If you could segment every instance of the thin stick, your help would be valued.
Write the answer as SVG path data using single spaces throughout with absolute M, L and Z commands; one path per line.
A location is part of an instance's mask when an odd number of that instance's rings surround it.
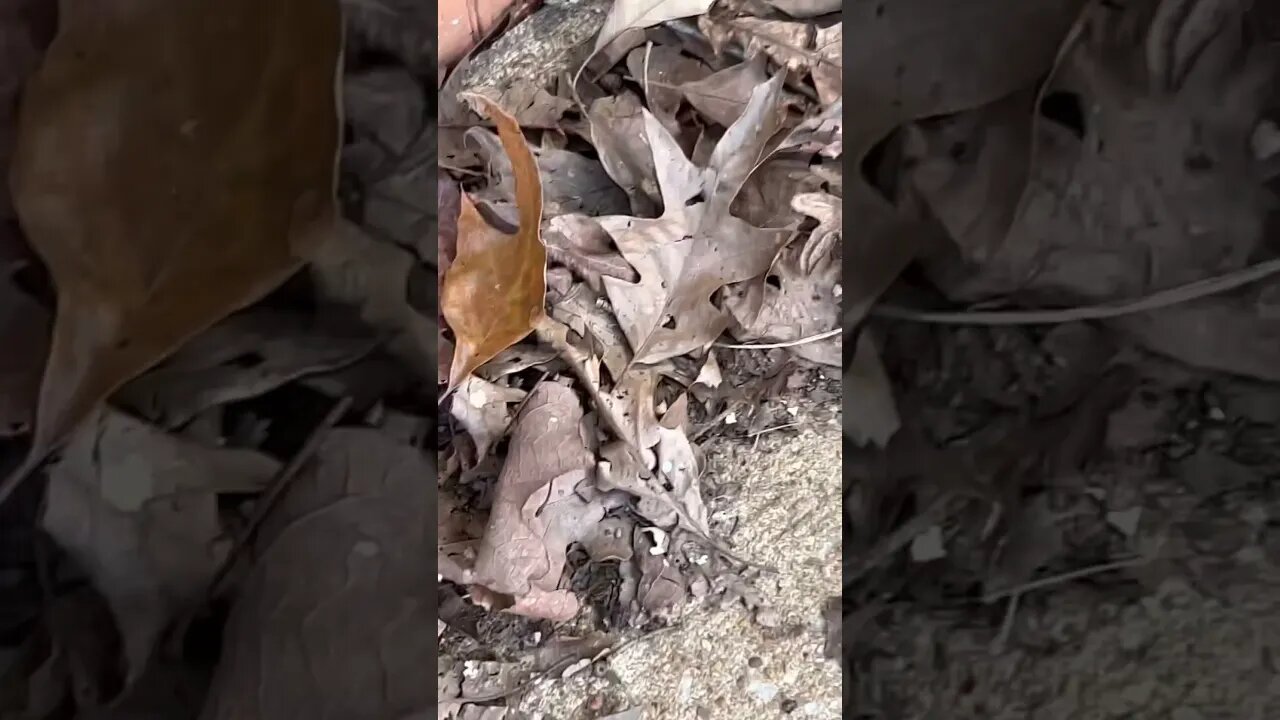
M 989 604 L 1005 597 L 1018 596 L 1028 592 L 1066 583 L 1094 575 L 1121 569 L 1140 566 L 1150 562 L 1149 558 L 1138 556 L 1094 565 L 1029 582 L 1018 586 L 992 592 L 985 595 L 983 599 L 985 603 Z
M 754 344 L 735 344 L 716 342 L 713 346 L 730 349 L 765 349 L 786 348 L 825 340 L 839 335 L 844 331 L 841 327 L 791 341 L 772 343 Z
M 523 692 L 542 680 L 560 672 L 577 663 L 588 659 L 595 662 L 607 656 L 616 655 L 629 646 L 640 641 L 646 641 L 671 632 L 682 627 L 681 625 L 670 625 L 624 641 L 612 647 L 606 648 L 596 654 L 564 658 L 532 676 L 525 681 L 507 690 L 471 696 L 462 696 L 455 698 L 447 698 L 442 702 L 463 703 L 482 703 L 505 699 Z
M 784 424 L 768 427 L 763 429 L 748 433 L 746 437 L 751 438 L 758 438 L 765 434 L 790 428 L 800 426 L 801 422 L 790 422 Z
M 264 520 L 294 480 L 305 463 L 315 454 L 321 442 L 352 405 L 352 400 L 348 395 L 338 400 L 316 427 L 300 449 L 276 475 L 268 489 L 256 506 L 247 526 L 221 565 L 209 587 L 208 598 L 215 598 L 225 590 L 223 586 L 231 570 L 245 550 L 249 547 L 254 536 Z
M 1156 292 L 1136 300 L 1055 310 L 930 312 L 884 304 L 873 307 L 869 313 L 876 316 L 891 319 L 938 324 L 1001 326 L 1012 325 L 1056 324 L 1079 321 L 1107 319 L 1156 310 L 1240 288 L 1280 273 L 1280 259 L 1272 259 L 1238 270 Z

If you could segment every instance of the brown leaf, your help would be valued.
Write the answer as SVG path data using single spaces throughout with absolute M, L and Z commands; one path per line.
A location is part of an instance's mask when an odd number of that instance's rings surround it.
M 262 395 L 292 380 L 346 366 L 370 353 L 378 341 L 353 323 L 340 323 L 332 312 L 316 319 L 300 313 L 254 308 L 230 317 L 190 341 L 159 366 L 130 381 L 115 394 L 114 402 L 165 428 L 179 427 L 209 408 Z
M 570 386 L 549 380 L 538 385 L 531 393 L 517 421 L 499 480 L 491 514 L 475 563 L 475 583 L 490 591 L 513 599 L 509 611 L 557 620 L 571 619 L 579 607 L 571 591 L 559 589 L 568 545 L 584 537 L 604 515 L 601 504 L 584 500 L 575 493 L 576 486 L 586 479 L 593 460 L 581 427 L 582 407 Z
M 632 213 L 642 217 L 655 214 L 660 194 L 656 177 L 653 153 L 648 144 L 641 104 L 634 94 L 624 92 L 595 100 L 586 114 L 590 129 L 590 140 L 597 152 L 604 169 L 619 187 L 629 196 Z
M 59 33 L 23 95 L 21 131 L 12 171 L 15 202 L 29 239 L 53 277 L 59 298 L 50 355 L 41 389 L 31 458 L 41 457 L 71 432 L 107 394 L 228 314 L 263 297 L 294 272 L 334 226 L 335 156 L 340 138 L 335 79 L 341 47 L 341 16 L 337 4 L 292 0 L 265 7 L 253 1 L 174 3 L 153 0 L 128 3 L 62 3 Z
M 725 127 L 732 125 L 743 113 L 755 89 L 770 80 L 765 63 L 766 55 L 756 55 L 751 61 L 741 63 L 719 71 L 699 80 L 684 83 L 679 87 L 688 103 L 711 120 Z
M 542 147 L 535 154 L 542 185 L 544 214 L 552 217 L 566 213 L 586 213 L 592 215 L 600 215 L 624 212 L 628 209 L 628 203 L 624 193 L 612 181 L 599 162 L 578 153 L 551 147 Z M 483 196 L 476 194 L 475 199 L 492 199 L 504 202 L 514 197 L 512 167 L 499 139 L 489 129 L 476 127 L 468 130 L 466 137 L 481 148 L 494 180 L 484 191 Z
M 6 223 L 15 216 L 10 193 L 9 167 L 17 132 L 18 97 L 23 85 L 36 69 L 57 25 L 57 4 L 43 0 L 6 0 L 0 7 L 0 223 Z
M 672 125 L 676 114 L 684 97 L 681 86 L 707 77 L 711 71 L 699 61 L 682 53 L 679 48 L 665 45 L 646 45 L 630 51 L 626 60 L 628 72 L 644 92 L 649 110 L 674 132 Z
M 599 358 L 612 377 L 621 378 L 626 370 L 631 357 L 627 347 L 627 339 L 612 314 L 605 305 L 603 296 L 584 283 L 576 283 L 567 292 L 553 296 L 551 307 L 552 317 L 568 326 L 589 343 L 591 355 Z
M 202 597 L 230 546 L 215 541 L 224 534 L 218 515 L 218 492 L 259 492 L 278 469 L 278 462 L 253 451 L 207 447 L 163 432 L 115 411 L 105 411 L 92 423 L 85 423 L 70 440 L 63 455 L 48 471 L 49 484 L 41 526 L 90 573 L 98 590 L 109 601 L 122 635 L 131 679 L 144 670 L 156 639 L 170 620 Z
M 617 247 L 641 276 L 637 284 L 604 277 L 605 287 L 617 318 L 635 352 L 634 363 L 653 363 L 701 348 L 713 341 L 727 326 L 727 316 L 710 301 L 722 286 L 760 276 L 766 271 L 787 233 L 756 228 L 729 214 L 729 207 L 748 176 L 763 155 L 768 138 L 773 134 L 783 74 L 755 90 L 748 108 L 717 145 L 705 170 L 696 169 L 657 120 L 646 113 L 646 131 L 653 155 L 664 206 L 663 216 L 653 220 L 618 216 L 599 219 L 600 224 L 613 236 Z M 706 202 L 685 205 L 700 192 L 705 194 Z
M 495 228 L 484 219 L 466 194 L 461 195 L 457 253 L 441 288 L 440 308 L 455 336 L 455 352 L 449 379 L 449 389 L 456 388 L 462 379 L 499 352 L 529 334 L 544 315 L 546 251 L 539 234 L 542 212 L 541 187 L 537 166 L 518 125 L 498 106 L 483 96 L 475 95 L 476 100 L 496 124 L 513 169 L 519 224 L 516 234 L 510 235 Z
M 202 720 L 268 720 L 281 717 L 403 718 L 428 707 L 430 684 L 422 681 L 420 670 L 436 653 L 436 639 L 430 632 L 436 602 L 426 556 L 433 492 L 428 485 L 436 470 L 420 450 L 393 442 L 372 429 L 337 429 L 324 440 L 313 461 L 265 521 L 254 547 L 258 560 L 239 593 L 225 628 L 222 656 L 201 716 Z
M 545 238 L 550 259 L 572 270 L 589 284 L 592 290 L 599 292 L 603 290 L 602 278 L 607 276 L 633 283 L 637 279 L 635 271 L 615 249 L 609 236 L 594 218 L 580 215 L 561 215 L 550 220 Z
M 839 327 L 841 303 L 835 292 L 840 283 L 840 259 L 830 253 L 813 267 L 804 268 L 804 246 L 794 245 L 785 249 L 768 273 L 778 283 L 745 284 L 744 292 L 727 295 L 725 303 L 739 325 L 733 334 L 740 341 L 768 340 L 772 342 L 797 340 Z M 840 337 L 804 343 L 788 348 L 792 353 L 817 363 L 833 366 L 842 366 L 842 351 Z M 757 290 L 764 295 L 758 302 L 747 295 Z

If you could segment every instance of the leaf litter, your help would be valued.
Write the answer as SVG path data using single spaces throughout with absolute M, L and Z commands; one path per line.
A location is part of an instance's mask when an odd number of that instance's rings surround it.
M 765 571 L 734 551 L 707 475 L 703 447 L 709 437 L 735 437 L 783 423 L 768 402 L 793 380 L 839 367 L 842 252 L 839 57 L 826 50 L 780 63 L 766 41 L 743 52 L 712 48 L 695 23 L 710 12 L 725 22 L 778 16 L 775 10 L 712 8 L 713 4 L 617 0 L 590 48 L 584 46 L 562 81 L 542 88 L 564 102 L 553 121 L 530 115 L 506 85 L 460 93 L 454 78 L 442 82 L 440 124 L 461 124 L 460 133 L 441 136 L 441 166 L 462 195 L 456 223 L 441 217 L 440 251 L 458 250 L 442 279 L 442 347 L 454 347 L 440 447 L 441 538 L 442 650 L 458 664 L 442 670 L 438 712 L 444 717 L 522 717 L 507 700 L 564 667 L 536 659 L 529 646 L 603 631 L 616 638 L 675 622 L 691 604 L 710 595 L 757 610 L 765 603 L 748 579 Z M 839 7 L 797 21 L 824 38 L 839 32 Z M 791 172 L 793 182 L 761 201 L 762 175 Z M 619 698 L 593 710 L 599 716 L 640 711 Z M 590 654 L 564 657 L 590 665 Z
M 854 9 L 853 74 L 845 78 L 859 172 L 842 213 L 856 233 L 843 295 L 845 437 L 845 658 L 848 701 L 869 713 L 896 716 L 1210 717 L 1277 713 L 1274 698 L 1255 698 L 1248 682 L 1231 670 L 1239 641 L 1275 610 L 1243 601 L 1269 593 L 1277 574 L 1267 540 L 1241 529 L 1275 516 L 1270 487 L 1276 471 L 1274 324 L 1276 190 L 1273 147 L 1258 141 L 1274 126 L 1278 103 L 1277 16 L 1273 5 L 1223 0 L 1027 3 L 867 3 Z M 747 44 L 741 23 L 726 22 L 724 37 Z M 817 127 L 799 143 L 822 142 Z M 808 52 L 807 35 L 788 44 Z M 1210 621 L 1219 602 L 1233 609 Z M 1177 648 L 1197 646 L 1194 659 Z

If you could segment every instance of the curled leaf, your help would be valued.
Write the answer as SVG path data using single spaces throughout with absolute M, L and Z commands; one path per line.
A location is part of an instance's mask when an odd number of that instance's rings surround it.
M 461 194 L 457 230 L 457 254 L 444 277 L 440 298 L 441 312 L 455 335 L 454 359 L 450 370 L 449 389 L 454 389 L 470 372 L 529 334 L 544 315 L 547 253 L 540 236 L 542 193 L 537 165 L 516 121 L 492 100 L 475 94 L 467 96 L 479 103 L 494 122 L 511 164 L 519 219 L 516 234 L 509 234 L 488 223 L 465 193 Z

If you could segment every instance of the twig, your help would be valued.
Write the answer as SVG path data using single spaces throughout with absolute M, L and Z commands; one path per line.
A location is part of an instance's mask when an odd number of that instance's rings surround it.
M 1079 321 L 1107 319 L 1156 310 L 1240 288 L 1280 273 L 1280 259 L 1272 259 L 1238 270 L 1159 291 L 1135 300 L 1055 310 L 977 311 L 937 312 L 925 311 L 886 304 L 877 305 L 870 310 L 871 314 L 882 318 L 938 324 L 1005 326 L 1014 325 L 1056 324 Z
M 564 658 L 532 676 L 527 680 L 507 690 L 472 696 L 462 696 L 455 698 L 447 698 L 445 702 L 462 703 L 476 703 L 491 702 L 508 698 L 523 692 L 538 682 L 565 669 L 587 658 L 594 662 L 611 655 L 615 655 L 635 643 L 652 639 L 680 628 L 682 625 L 671 625 L 626 640 L 612 647 L 606 648 L 595 654 Z
M 765 349 L 786 348 L 825 340 L 839 335 L 843 332 L 843 328 L 837 328 L 790 341 L 772 343 L 752 344 L 735 344 L 716 342 L 713 346 L 730 349 Z
M 264 520 L 290 486 L 305 463 L 313 456 L 328 433 L 347 411 L 353 402 L 349 395 L 339 399 L 316 427 L 300 449 L 276 475 L 267 491 L 258 502 L 245 530 L 240 536 L 215 575 L 207 594 L 209 599 L 215 598 L 223 592 L 225 580 L 238 559 L 250 545 L 254 536 Z
M 746 437 L 751 438 L 758 438 L 765 434 L 789 428 L 800 426 L 801 422 L 791 422 L 768 427 L 748 433 Z
M 1028 592 L 1066 583 L 1094 575 L 1121 569 L 1140 566 L 1151 562 L 1147 557 L 1138 556 L 1094 565 L 1025 583 L 1021 585 L 987 593 L 983 599 L 984 603 L 989 604 L 1006 597 L 1023 595 Z

